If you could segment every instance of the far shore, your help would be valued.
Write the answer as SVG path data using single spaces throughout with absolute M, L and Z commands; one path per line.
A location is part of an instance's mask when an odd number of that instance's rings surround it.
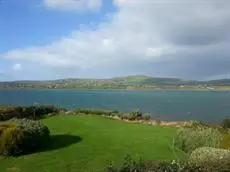
M 142 87 L 134 88 L 135 87 L 127 88 L 88 88 L 84 87 L 74 88 L 28 88 L 0 88 L 0 90 L 100 90 L 121 90 L 126 91 L 124 90 L 131 91 L 200 91 L 217 92 L 228 92 L 230 91 L 230 87 L 220 86 L 216 87 L 212 87 L 212 89 L 203 88 L 189 87 L 180 88 L 170 87 L 172 88 L 168 87 L 162 88 L 163 87 L 149 88 Z

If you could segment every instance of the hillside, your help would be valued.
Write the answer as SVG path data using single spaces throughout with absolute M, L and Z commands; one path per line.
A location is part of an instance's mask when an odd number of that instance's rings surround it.
M 105 89 L 109 88 L 114 89 L 125 89 L 130 87 L 135 88 L 172 88 L 193 87 L 204 88 L 214 86 L 230 86 L 230 79 L 226 79 L 206 81 L 200 81 L 184 80 L 176 78 L 165 78 L 155 77 L 140 75 L 130 75 L 132 76 L 119 77 L 108 79 L 87 79 L 71 78 L 55 80 L 39 81 L 20 81 L 4 82 L 0 82 L 0 89 L 7 88 L 62 88 L 77 88 L 100 89 Z

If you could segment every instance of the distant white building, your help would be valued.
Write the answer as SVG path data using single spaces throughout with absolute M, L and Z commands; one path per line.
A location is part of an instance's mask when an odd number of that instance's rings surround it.
M 207 89 L 214 90 L 216 88 L 211 87 L 207 87 Z

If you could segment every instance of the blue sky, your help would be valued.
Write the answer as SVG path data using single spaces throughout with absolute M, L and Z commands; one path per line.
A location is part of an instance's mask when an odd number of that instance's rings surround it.
M 112 7 L 112 1 L 107 0 L 105 4 L 104 2 L 99 12 L 94 12 L 92 11 L 79 13 L 75 11 L 66 11 L 50 10 L 45 8 L 42 4 L 43 2 L 40 0 L 16 0 L 4 0 L 0 7 L 0 11 L 1 31 L 0 36 L 2 44 L 1 43 L 0 52 L 2 53 L 6 52 L 11 49 L 21 48 L 25 48 L 31 45 L 36 46 L 40 45 L 47 44 L 64 36 L 68 35 L 75 30 L 80 28 L 81 25 L 90 26 L 91 22 L 98 24 L 102 21 L 106 19 L 106 13 L 113 13 L 115 10 L 113 5 Z
M 161 1 L 155 0 L 38 0 L 2 0 L 0 6 L 0 80 L 29 80 L 52 79 L 72 77 L 105 78 L 124 75 L 141 74 L 164 77 L 176 77 L 190 79 L 216 79 L 230 77 L 230 51 L 228 47 L 230 47 L 230 5 L 229 1 L 221 1 L 209 0 L 204 3 L 204 1 L 174 0 Z

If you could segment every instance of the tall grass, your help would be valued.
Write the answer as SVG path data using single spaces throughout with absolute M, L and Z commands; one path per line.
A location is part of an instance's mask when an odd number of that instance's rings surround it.
M 196 149 L 196 148 L 203 147 L 211 147 L 218 148 L 220 147 L 220 143 L 222 136 L 218 129 L 210 128 L 181 128 L 178 132 L 174 139 L 174 145 L 186 152 L 189 153 Z

